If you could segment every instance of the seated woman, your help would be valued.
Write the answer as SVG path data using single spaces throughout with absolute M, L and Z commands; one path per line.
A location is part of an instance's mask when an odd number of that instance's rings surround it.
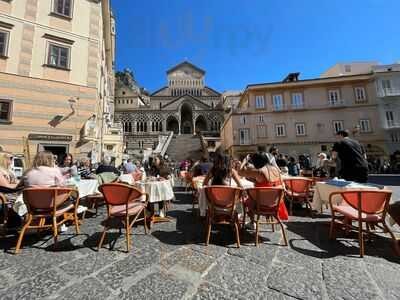
M 91 161 L 87 158 L 83 158 L 82 160 L 81 158 L 80 164 L 78 169 L 78 173 L 81 178 L 86 179 L 96 179 L 96 176 L 93 171 L 94 171 L 92 168 Z
M 279 169 L 269 163 L 269 160 L 267 155 L 263 153 L 256 153 L 251 156 L 250 162 L 255 168 L 243 168 L 237 173 L 240 175 L 245 177 L 251 181 L 255 182 L 255 187 L 283 187 L 283 183 L 281 177 L 281 173 Z M 249 197 L 244 204 L 249 210 L 249 215 L 254 225 L 254 212 L 255 204 Z M 279 216 L 281 220 L 288 220 L 288 213 L 285 205 L 283 201 L 279 204 Z
M 8 153 L 4 152 L 0 152 L 0 186 L 5 188 L 8 189 L 15 189 L 17 185 L 16 183 L 16 179 L 14 175 L 11 171 L 10 169 L 11 165 L 12 155 Z
M 59 167 L 62 174 L 65 178 L 74 177 L 78 175 L 78 173 L 77 166 L 75 165 L 73 161 L 73 156 L 70 154 L 68 153 L 64 155 L 62 163 Z
M 29 187 L 39 187 L 60 186 L 64 186 L 64 178 L 59 168 L 55 166 L 55 162 L 54 157 L 52 153 L 47 151 L 43 151 L 38 153 L 33 160 L 32 167 L 24 174 L 23 178 L 24 186 Z
M 240 179 L 238 175 L 229 165 L 229 159 L 225 156 L 221 154 L 217 154 L 214 158 L 213 165 L 207 174 L 204 180 L 203 184 L 204 186 L 208 185 L 208 184 L 211 179 L 211 185 L 231 185 L 231 179 L 233 179 L 238 187 L 241 187 Z
M 149 172 L 149 175 L 155 177 L 167 180 L 170 176 L 171 175 L 171 171 L 166 164 L 163 158 L 159 155 L 152 160 L 152 162 L 153 162 Z M 164 209 L 163 211 L 164 206 L 164 202 L 158 202 L 159 210 L 160 217 L 164 217 Z M 149 207 L 148 207 L 152 215 L 154 214 L 154 203 L 149 203 Z
M 12 155 L 8 153 L 4 152 L 0 152 L 0 192 L 4 194 L 6 198 L 7 202 L 7 207 L 0 206 L 0 211 L 3 209 L 7 209 L 8 214 L 7 223 L 7 228 L 13 228 L 21 226 L 21 220 L 19 216 L 10 209 L 15 201 L 17 197 L 17 186 L 16 179 L 14 175 L 10 169 L 11 165 Z M 4 216 L 4 212 L 1 212 L 0 214 Z

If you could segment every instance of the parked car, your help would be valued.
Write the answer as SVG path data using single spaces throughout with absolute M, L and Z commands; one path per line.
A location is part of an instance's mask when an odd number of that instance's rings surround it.
M 11 169 L 15 176 L 19 179 L 21 178 L 24 172 L 24 166 L 23 157 L 17 156 L 16 156 L 12 158 Z

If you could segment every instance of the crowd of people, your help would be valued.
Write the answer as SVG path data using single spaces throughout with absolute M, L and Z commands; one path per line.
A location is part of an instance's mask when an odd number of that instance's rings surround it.
M 367 182 L 370 165 L 366 158 L 366 151 L 360 143 L 349 137 L 347 131 L 341 131 L 337 133 L 338 141 L 333 145 L 331 153 L 320 152 L 314 164 L 309 155 L 302 154 L 297 157 L 287 155 L 280 153 L 278 147 L 271 147 L 268 152 L 259 152 L 239 158 L 228 157 L 220 153 L 216 153 L 210 157 L 203 157 L 196 161 L 186 159 L 178 164 L 168 160 L 168 156 L 159 156 L 151 157 L 143 162 L 139 160 L 134 161 L 127 159 L 118 167 L 113 166 L 110 157 L 105 157 L 101 163 L 93 166 L 87 157 L 74 162 L 73 156 L 67 152 L 60 160 L 50 152 L 44 151 L 37 154 L 33 161 L 32 165 L 24 174 L 19 182 L 10 170 L 12 155 L 4 152 L 0 154 L 0 192 L 6 193 L 9 205 L 12 205 L 16 194 L 26 187 L 35 187 L 64 186 L 69 179 L 102 179 L 101 183 L 114 181 L 122 174 L 131 174 L 135 180 L 144 180 L 146 176 L 163 179 L 169 179 L 173 174 L 178 175 L 179 171 L 187 171 L 191 173 L 192 177 L 205 176 L 204 185 L 228 185 L 234 180 L 237 186 L 241 186 L 240 179 L 244 178 L 254 182 L 256 186 L 278 186 L 282 184 L 281 175 L 296 176 L 309 176 L 325 178 L 336 177 L 361 183 Z M 154 207 L 150 205 L 149 209 L 154 212 Z M 162 211 L 163 202 L 159 205 Z
M 367 181 L 369 169 L 365 150 L 359 142 L 350 138 L 347 131 L 339 131 L 337 135 L 338 140 L 333 146 L 330 154 L 322 152 L 318 154 L 315 163 L 312 162 L 310 155 L 302 154 L 297 157 L 287 155 L 279 152 L 278 148 L 274 146 L 270 148 L 268 152 L 260 152 L 268 160 L 268 164 L 276 168 L 282 175 L 315 177 L 326 178 L 332 178 L 336 177 L 351 181 L 363 183 Z M 178 170 L 190 171 L 193 177 L 209 174 L 209 170 L 213 170 L 213 163 L 221 164 L 221 154 L 216 154 L 208 159 L 204 157 L 194 163 L 192 159 L 186 159 L 179 164 Z M 249 164 L 249 155 L 240 159 L 232 158 L 223 158 L 231 164 L 230 168 L 235 171 L 245 161 Z

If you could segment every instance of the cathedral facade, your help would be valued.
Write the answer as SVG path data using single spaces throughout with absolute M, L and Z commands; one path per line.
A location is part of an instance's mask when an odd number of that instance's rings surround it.
M 223 122 L 223 110 L 221 94 L 205 84 L 205 71 L 185 61 L 167 71 L 167 85 L 151 94 L 147 92 L 136 83 L 131 72 L 126 70 L 117 74 L 115 101 L 115 120 L 123 124 L 126 152 L 130 154 L 140 154 L 145 149 L 156 148 L 161 136 L 165 136 L 173 132 L 175 136 L 184 135 L 195 135 L 199 133 L 210 136 L 218 136 Z

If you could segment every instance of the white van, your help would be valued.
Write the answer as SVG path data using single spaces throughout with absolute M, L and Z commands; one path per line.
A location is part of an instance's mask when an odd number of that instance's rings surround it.
M 24 166 L 23 157 L 18 156 L 14 156 L 12 159 L 11 165 L 11 169 L 15 176 L 19 179 L 21 178 L 24 172 Z

